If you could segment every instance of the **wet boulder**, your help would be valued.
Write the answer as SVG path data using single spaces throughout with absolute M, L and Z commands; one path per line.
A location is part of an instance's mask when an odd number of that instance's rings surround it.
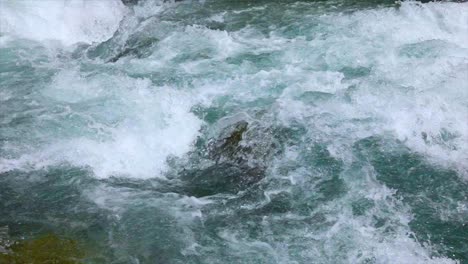
M 131 39 L 126 43 L 124 48 L 114 56 L 107 61 L 110 62 L 116 62 L 121 58 L 129 56 L 131 56 L 139 58 L 143 58 L 148 57 L 151 53 L 150 47 L 152 46 L 159 41 L 158 39 L 153 37 L 148 37 L 150 38 L 135 39 Z
M 222 162 L 240 164 L 244 162 L 247 157 L 244 155 L 250 151 L 250 147 L 246 145 L 241 144 L 244 134 L 248 128 L 248 122 L 244 121 L 240 121 L 223 130 L 219 138 L 213 140 L 209 142 L 208 151 L 210 158 L 218 163 L 224 163 Z
M 247 189 L 263 179 L 266 175 L 268 161 L 273 157 L 277 150 L 277 144 L 273 144 L 273 138 L 267 129 L 263 129 L 256 124 L 251 124 L 244 120 L 240 120 L 224 127 L 215 138 L 209 141 L 206 148 L 206 158 L 211 164 L 203 168 L 198 168 L 184 171 L 182 176 L 187 182 L 187 189 L 190 194 L 198 197 L 212 195 L 220 193 L 236 193 Z
M 139 0 L 122 0 L 122 3 L 125 5 L 134 5 L 138 4 Z

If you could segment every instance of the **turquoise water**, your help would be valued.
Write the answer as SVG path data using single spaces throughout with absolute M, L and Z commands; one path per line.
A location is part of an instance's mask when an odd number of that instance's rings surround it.
M 466 3 L 428 3 L 380 1 L 195 1 L 169 2 L 143 1 L 125 6 L 119 1 L 1 1 L 0 6 L 0 223 L 0 240 L 28 241 L 49 233 L 76 241 L 87 250 L 82 263 L 468 263 L 468 7 Z

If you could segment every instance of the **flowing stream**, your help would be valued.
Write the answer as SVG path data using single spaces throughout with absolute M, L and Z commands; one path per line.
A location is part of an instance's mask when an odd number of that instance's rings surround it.
M 468 263 L 468 3 L 444 2 L 396 2 L 387 0 L 275 1 L 251 0 L 159 1 L 81 0 L 0 0 L 0 255 L 12 253 L 1 242 L 22 243 L 50 235 L 71 240 L 83 251 L 76 263 L 363 263 Z

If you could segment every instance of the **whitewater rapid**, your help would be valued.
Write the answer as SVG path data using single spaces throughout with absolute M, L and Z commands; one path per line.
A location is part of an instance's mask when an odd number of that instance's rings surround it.
M 126 6 L 120 1 L 49 0 L 0 2 L 0 177 L 4 186 L 20 201 L 28 190 L 44 199 L 44 210 L 34 215 L 24 214 L 31 201 L 25 199 L 17 208 L 1 205 L 4 214 L 0 221 L 22 231 L 17 219 L 34 226 L 39 218 L 48 229 L 99 244 L 105 261 L 119 260 L 124 263 L 337 263 L 463 263 L 468 260 L 466 243 L 468 157 L 468 7 L 466 3 L 368 2 L 347 2 L 235 3 L 219 1 L 164 2 L 146 1 Z M 247 122 L 237 155 L 222 168 L 210 155 L 210 147 L 238 123 Z M 232 177 L 249 177 L 250 169 L 261 171 L 261 179 L 243 181 L 227 186 Z M 98 218 L 106 219 L 98 229 L 101 239 L 89 234 Z M 66 204 L 63 197 L 47 196 L 56 193 L 77 193 Z M 60 230 L 60 222 L 70 226 L 70 231 Z M 90 257 L 88 263 L 102 263 Z M 44 181 L 50 186 L 38 189 Z M 82 220 L 71 224 L 72 217 Z M 13 198 L 0 196 L 5 201 Z
M 94 1 L 72 0 L 67 1 L 47 0 L 40 1 L 28 0 L 16 1 L 6 0 L 1 3 L 0 15 L 1 33 L 39 41 L 59 41 L 65 45 L 69 45 L 81 42 L 87 43 L 100 42 L 108 40 L 118 28 L 120 22 L 127 11 L 121 0 Z

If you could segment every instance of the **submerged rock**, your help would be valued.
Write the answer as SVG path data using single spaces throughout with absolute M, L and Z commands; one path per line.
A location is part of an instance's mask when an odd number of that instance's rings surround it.
M 214 163 L 207 167 L 184 171 L 181 178 L 187 181 L 187 185 L 186 189 L 190 194 L 198 197 L 212 195 L 220 193 L 235 193 L 247 189 L 263 179 L 266 175 L 268 160 L 278 151 L 277 144 L 274 143 L 273 136 L 268 129 L 261 128 L 250 124 L 244 120 L 240 120 L 224 127 L 216 138 L 211 140 L 207 145 L 207 159 Z
M 53 234 L 48 234 L 36 239 L 18 241 L 11 244 L 4 245 L 4 252 L 0 252 L 0 263 L 49 263 L 72 264 L 79 263 L 84 257 L 84 253 L 76 241 L 67 239 L 60 238 Z
M 253 168 L 239 166 L 227 164 L 217 164 L 201 170 L 197 170 L 188 172 L 183 176 L 189 178 L 188 184 L 186 190 L 189 194 L 198 197 L 208 196 L 220 193 L 236 193 L 246 189 L 258 182 L 265 177 L 265 172 L 264 168 L 255 167 Z
M 221 139 L 214 140 L 210 142 L 209 147 L 209 157 L 217 162 L 242 163 L 245 158 L 243 154 L 250 149 L 248 146 L 242 146 L 241 144 L 244 134 L 247 130 L 249 124 L 245 121 L 240 121 L 236 123 L 225 129 L 221 135 Z
M 134 5 L 138 4 L 139 0 L 122 0 L 122 3 L 125 5 Z
M 217 139 L 212 139 L 207 146 L 208 158 L 216 164 L 203 169 L 197 169 L 184 172 L 182 177 L 188 180 L 187 190 L 193 195 L 198 197 L 212 195 L 219 193 L 235 193 L 244 189 L 264 178 L 265 170 L 262 166 L 248 166 L 248 154 L 250 147 L 242 144 L 245 134 L 248 129 L 248 122 L 242 120 L 226 127 L 223 129 Z
M 115 56 L 108 60 L 108 62 L 115 62 L 119 60 L 120 58 L 128 56 L 134 56 L 138 58 L 143 58 L 149 56 L 148 50 L 151 46 L 159 41 L 157 38 L 151 37 L 152 38 L 140 39 L 128 42 L 130 43 L 125 44 L 129 46 L 125 48 L 120 52 L 115 55 Z
M 240 166 L 257 167 L 265 167 L 269 160 L 280 151 L 280 144 L 277 137 L 277 131 L 272 127 L 266 127 L 254 122 L 249 123 L 244 120 L 239 120 L 223 128 L 217 137 L 208 143 L 208 157 L 217 163 L 226 163 Z

